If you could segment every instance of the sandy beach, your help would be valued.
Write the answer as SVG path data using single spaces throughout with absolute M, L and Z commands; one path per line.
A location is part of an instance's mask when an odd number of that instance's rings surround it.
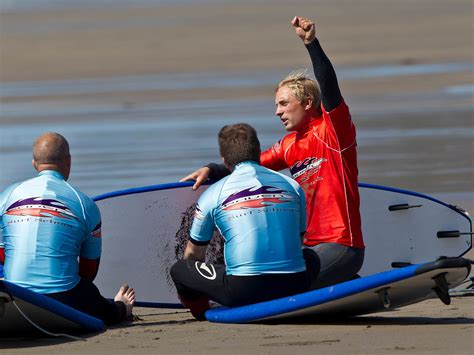
M 290 20 L 295 14 L 317 19 L 318 36 L 339 74 L 347 68 L 394 67 L 404 73 L 411 68 L 418 69 L 412 74 L 361 77 L 348 75 L 339 79 L 343 94 L 348 97 L 359 132 L 360 173 L 365 181 L 442 194 L 474 215 L 473 141 L 472 137 L 474 101 L 470 88 L 474 81 L 472 66 L 454 70 L 448 69 L 473 61 L 473 1 L 410 0 L 390 1 L 275 1 L 247 1 L 104 8 L 52 9 L 37 11 L 9 11 L 0 13 L 0 93 L 4 84 L 53 81 L 76 83 L 78 79 L 99 78 L 167 76 L 190 73 L 228 73 L 233 78 L 245 73 L 275 72 L 274 82 L 291 69 L 308 67 L 309 63 L 305 50 L 290 27 Z M 355 354 L 471 354 L 474 347 L 474 297 L 453 297 L 451 305 L 445 306 L 438 300 L 430 300 L 391 312 L 337 321 L 261 325 L 222 325 L 194 321 L 188 311 L 137 307 L 135 312 L 141 320 L 86 337 L 86 342 L 47 338 L 14 340 L 0 339 L 0 353 L 97 354 L 163 353 L 300 354 L 306 353 Z M 66 107 L 94 107 L 106 102 L 128 112 L 152 105 L 169 105 L 179 109 L 183 102 L 205 100 L 210 104 L 233 99 L 269 101 L 269 117 L 273 112 L 273 84 L 262 81 L 261 85 L 172 89 L 168 88 L 90 93 L 46 92 L 28 96 L 0 95 L 2 108 L 32 105 L 36 107 L 53 106 L 59 102 Z M 64 121 L 107 126 L 116 124 L 114 115 L 54 116 L 42 117 L 26 114 L 21 117 L 6 113 L 0 117 L 0 140 L 5 140 L 23 127 L 58 124 Z M 386 137 L 377 138 L 386 144 L 378 147 L 363 134 L 372 130 L 389 130 L 395 127 L 404 134 L 418 129 L 440 129 L 456 127 L 465 132 L 455 139 L 449 133 L 435 141 L 428 141 L 429 133 L 408 145 L 398 145 Z M 17 147 L 0 145 L 0 170 L 10 170 L 19 150 L 27 157 L 30 142 L 20 140 Z M 182 162 L 183 168 L 168 176 L 173 180 L 201 162 L 199 157 Z M 445 90 L 464 90 L 468 93 L 453 97 Z M 396 155 L 400 158 L 379 160 L 378 154 Z M 447 65 L 454 65 L 435 73 L 432 65 Z M 77 171 L 84 171 L 85 159 L 78 159 Z M 435 74 L 423 74 L 424 65 Z M 144 121 L 167 119 L 145 117 Z M 170 162 L 179 160 L 171 155 Z M 150 179 L 141 184 L 152 184 Z
M 453 299 L 451 305 L 445 306 L 438 300 L 430 300 L 395 311 L 330 322 L 309 321 L 304 323 L 235 325 L 200 322 L 193 319 L 189 312 L 177 310 L 145 308 L 138 308 L 135 313 L 142 319 L 131 324 L 110 328 L 106 332 L 87 337 L 86 342 L 63 339 L 43 339 L 2 340 L 0 347 L 5 354 L 33 353 L 40 354 L 101 354 L 105 353 L 130 354 L 289 354 L 329 353 L 334 354 L 399 354 L 403 353 L 420 354 L 471 354 L 473 345 L 474 318 L 473 297 L 458 297 Z

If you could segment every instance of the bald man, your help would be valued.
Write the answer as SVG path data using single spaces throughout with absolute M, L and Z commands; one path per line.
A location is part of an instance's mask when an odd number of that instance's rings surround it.
M 107 324 L 115 324 L 130 317 L 135 300 L 135 291 L 127 285 L 122 285 L 113 302 L 104 299 L 93 282 L 98 270 L 101 251 L 101 217 L 98 207 L 92 199 L 67 183 L 71 168 L 71 157 L 67 140 L 58 133 L 48 132 L 37 138 L 33 145 L 33 166 L 38 173 L 36 177 L 11 185 L 0 194 L 0 263 L 4 263 L 4 275 L 6 280 L 55 299 L 72 307 L 103 320 Z

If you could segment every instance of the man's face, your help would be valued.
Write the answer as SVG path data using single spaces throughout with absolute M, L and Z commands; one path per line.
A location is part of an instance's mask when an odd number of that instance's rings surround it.
M 301 103 L 295 98 L 288 87 L 284 86 L 277 90 L 275 97 L 276 110 L 275 114 L 279 116 L 284 126 L 287 131 L 297 131 L 301 129 L 311 118 L 309 112 L 305 107 L 308 106 Z

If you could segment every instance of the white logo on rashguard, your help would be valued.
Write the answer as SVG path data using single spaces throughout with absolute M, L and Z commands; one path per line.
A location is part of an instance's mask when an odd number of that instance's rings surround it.
M 195 264 L 196 269 L 199 273 L 202 276 L 207 279 L 212 280 L 216 279 L 217 275 L 213 265 L 211 264 L 208 266 L 207 264 L 196 261 Z

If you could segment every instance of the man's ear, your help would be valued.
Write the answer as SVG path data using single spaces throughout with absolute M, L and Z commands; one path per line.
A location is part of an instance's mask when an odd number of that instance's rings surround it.
M 312 98 L 308 97 L 307 97 L 305 101 L 303 102 L 303 106 L 305 110 L 310 110 L 313 106 L 313 102 Z
M 32 165 L 35 170 L 37 170 L 37 167 L 36 162 L 33 158 L 32 161 Z

